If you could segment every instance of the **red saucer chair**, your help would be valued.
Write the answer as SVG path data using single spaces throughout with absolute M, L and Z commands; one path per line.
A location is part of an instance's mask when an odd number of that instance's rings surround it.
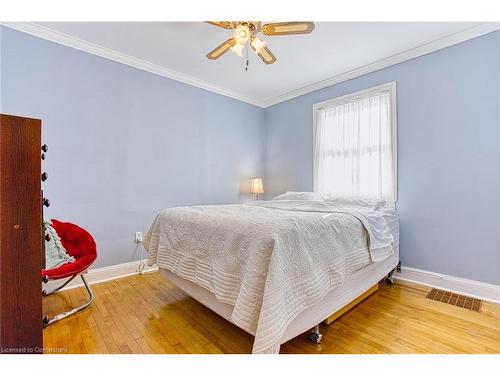
M 42 279 L 45 283 L 51 280 L 58 280 L 68 278 L 62 285 L 48 292 L 43 290 L 42 294 L 45 296 L 55 293 L 64 287 L 76 277 L 80 276 L 89 295 L 88 301 L 82 305 L 71 310 L 57 315 L 50 319 L 45 315 L 43 322 L 44 328 L 64 318 L 74 314 L 88 307 L 93 302 L 93 294 L 91 289 L 84 276 L 88 269 L 93 263 L 97 257 L 96 246 L 94 239 L 87 231 L 77 225 L 52 219 L 52 225 L 60 238 L 62 244 L 70 256 L 74 257 L 75 261 L 52 269 L 42 270 Z

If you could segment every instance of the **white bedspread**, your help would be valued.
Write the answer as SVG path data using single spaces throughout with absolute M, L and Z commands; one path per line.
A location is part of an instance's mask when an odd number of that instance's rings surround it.
M 306 308 L 320 302 L 325 295 L 338 286 L 350 275 L 373 261 L 379 261 L 392 254 L 392 236 L 384 219 L 379 212 L 365 209 L 335 206 L 323 201 L 263 201 L 250 204 L 182 207 L 166 209 L 159 213 L 144 239 L 144 245 L 149 253 L 148 264 L 164 268 L 211 291 L 219 301 L 235 306 L 231 317 L 233 323 L 255 335 L 253 353 L 279 353 L 279 340 L 292 320 Z

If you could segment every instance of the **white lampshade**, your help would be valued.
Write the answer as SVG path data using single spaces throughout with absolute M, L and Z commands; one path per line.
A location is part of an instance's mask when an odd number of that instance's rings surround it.
M 260 177 L 255 177 L 250 179 L 250 194 L 260 194 L 264 193 L 262 178 Z

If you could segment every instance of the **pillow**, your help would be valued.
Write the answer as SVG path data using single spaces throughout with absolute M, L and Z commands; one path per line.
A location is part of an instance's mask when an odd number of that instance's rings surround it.
M 45 269 L 52 269 L 68 263 L 74 262 L 74 257 L 68 255 L 65 249 L 62 244 L 61 240 L 57 234 L 50 220 L 44 220 L 45 231 L 48 236 L 45 241 L 45 254 L 46 260 Z M 49 238 L 48 242 L 47 238 Z
M 340 205 L 345 205 L 362 207 L 367 208 L 377 209 L 389 206 L 389 205 L 386 201 L 382 199 L 372 198 L 359 197 L 339 196 L 325 196 L 324 198 L 325 202 L 332 203 Z
M 272 200 L 297 200 L 314 201 L 318 201 L 323 200 L 322 195 L 317 193 L 311 192 L 296 192 L 288 191 L 285 193 L 277 196 Z

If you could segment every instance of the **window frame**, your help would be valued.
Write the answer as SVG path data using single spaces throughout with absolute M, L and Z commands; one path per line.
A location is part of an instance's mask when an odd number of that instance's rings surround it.
M 394 195 L 394 203 L 396 203 L 398 199 L 398 177 L 397 154 L 397 81 L 392 81 L 387 83 L 372 87 L 362 90 L 313 104 L 313 119 L 312 123 L 313 127 L 312 147 L 313 151 L 312 159 L 313 165 L 313 186 L 316 179 L 316 171 L 314 167 L 314 158 L 316 143 L 317 114 L 319 110 L 329 108 L 337 105 L 355 101 L 374 94 L 388 91 L 390 94 L 390 108 L 391 114 L 390 119 L 391 123 L 392 145 L 393 151 L 392 156 L 393 160 L 392 160 L 394 171 L 393 175 Z

